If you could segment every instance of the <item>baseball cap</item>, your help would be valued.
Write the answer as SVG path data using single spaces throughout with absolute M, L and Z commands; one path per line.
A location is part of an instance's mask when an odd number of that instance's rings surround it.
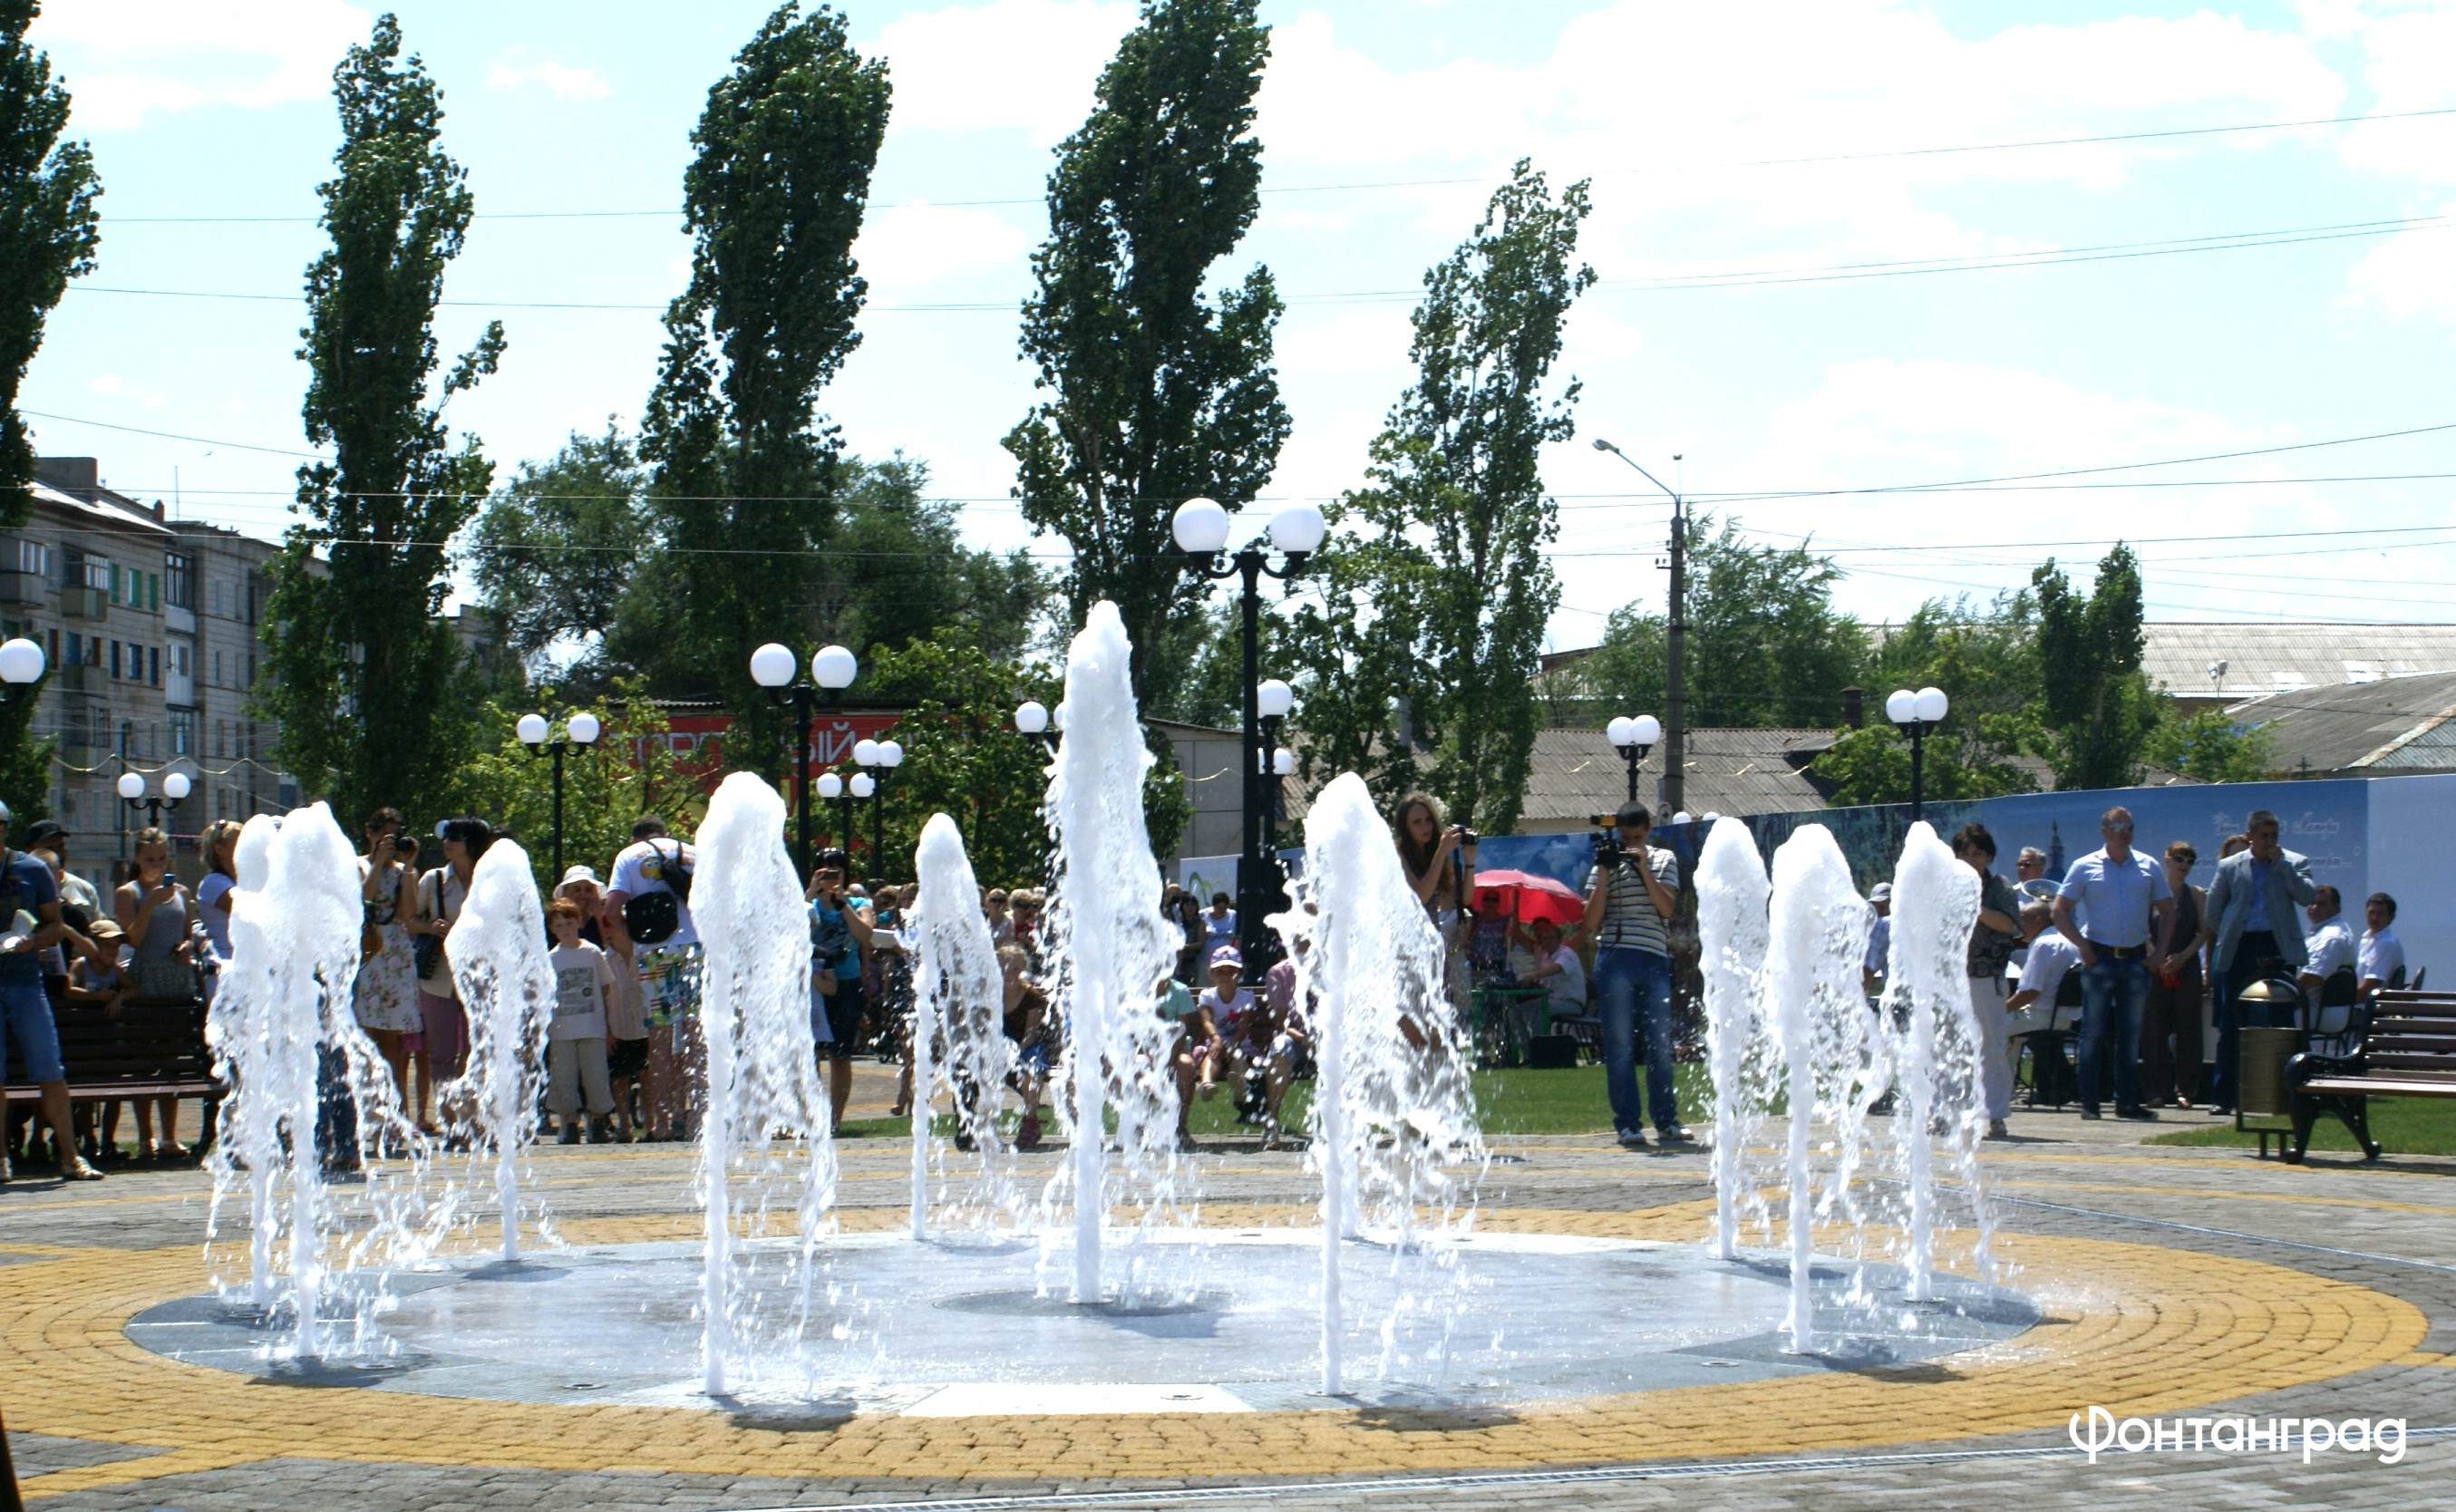
M 1214 950 L 1209 960 L 1209 967 L 1216 970 L 1223 966 L 1240 970 L 1243 964 L 1239 950 L 1235 946 L 1223 945 Z
M 599 883 L 600 879 L 592 868 L 585 865 L 574 865 L 566 869 L 560 880 L 559 886 L 568 886 L 576 882 Z
M 1870 902 L 1889 902 L 1893 894 L 1893 888 L 1889 882 L 1879 882 L 1872 889 L 1869 895 Z
M 57 820 L 46 819 L 35 822 L 23 838 L 26 848 L 32 848 L 48 839 L 69 837 L 69 832 Z M 5 806 L 0 806 L 0 815 L 5 815 Z

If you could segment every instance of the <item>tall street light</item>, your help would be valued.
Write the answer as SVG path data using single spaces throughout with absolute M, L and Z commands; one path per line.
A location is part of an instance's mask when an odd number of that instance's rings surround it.
M 774 704 L 793 709 L 796 737 L 793 764 L 798 868 L 806 880 L 812 865 L 808 808 L 811 727 L 815 707 L 831 705 L 857 676 L 858 664 L 853 653 L 842 645 L 829 644 L 812 655 L 808 680 L 796 681 L 797 658 L 784 645 L 772 643 L 762 645 L 751 654 L 749 669 L 754 683 L 766 689 Z
M 0 644 L 0 705 L 12 704 L 31 695 L 47 671 L 47 658 L 41 645 L 32 640 L 19 636 Z
M 1262 785 L 1266 759 L 1260 725 L 1263 715 L 1258 664 L 1260 580 L 1266 576 L 1287 581 L 1299 575 L 1325 534 L 1326 523 L 1320 510 L 1303 504 L 1280 511 L 1269 524 L 1270 546 L 1283 555 L 1280 566 L 1271 567 L 1268 551 L 1252 542 L 1219 562 L 1231 526 L 1226 509 L 1214 501 L 1197 498 L 1180 504 L 1173 519 L 1173 534 L 1177 545 L 1197 560 L 1193 570 L 1212 581 L 1239 578 L 1242 637 L 1241 830 L 1238 889 L 1238 930 L 1248 981 L 1259 981 L 1272 937 L 1263 920 L 1281 892 L 1275 863 L 1263 844 L 1268 800 Z M 1267 866 L 1274 881 L 1263 880 Z
M 837 803 L 839 807 L 838 842 L 849 853 L 850 845 L 851 799 L 843 777 L 831 771 L 820 775 L 815 781 L 815 789 L 819 800 Z
M 1063 725 L 1062 704 L 1054 719 L 1052 710 L 1035 700 L 1028 700 L 1016 707 L 1013 718 L 1016 730 L 1043 745 L 1052 759 L 1055 756 L 1061 744 Z
M 893 740 L 882 741 L 863 740 L 855 744 L 854 761 L 865 769 L 855 782 L 868 780 L 873 819 L 871 857 L 873 878 L 882 882 L 891 880 L 883 860 L 883 805 L 884 787 L 889 777 L 901 763 L 904 753 L 901 745 Z
M 1932 686 L 1915 691 L 1897 689 L 1886 699 L 1887 718 L 1911 740 L 1912 751 L 1911 805 L 1914 823 L 1923 817 L 1923 740 L 1945 718 L 1949 707 L 1948 696 L 1941 690 Z
M 1264 854 L 1276 859 L 1282 801 L 1282 779 L 1293 770 L 1293 753 L 1280 746 L 1281 728 L 1293 706 L 1294 691 L 1282 679 L 1269 679 L 1259 684 L 1256 691 L 1261 727 L 1260 738 L 1253 751 L 1257 766 L 1257 780 L 1264 793 L 1261 822 L 1261 842 Z M 1274 912 L 1285 907 L 1282 888 L 1275 887 L 1270 906 Z M 1276 868 L 1269 874 L 1277 881 L 1279 875 Z
M 522 716 L 515 725 L 518 737 L 533 757 L 550 755 L 552 763 L 552 873 L 559 887 L 563 871 L 563 827 L 564 756 L 569 749 L 592 747 L 602 733 L 600 720 L 592 713 L 578 710 L 565 719 L 566 738 L 550 740 L 550 723 L 543 714 L 534 712 Z
M 131 807 L 145 810 L 150 823 L 157 824 L 165 814 L 173 813 L 192 790 L 191 780 L 183 773 L 174 770 L 160 773 L 160 796 L 148 797 L 145 775 L 130 769 L 117 778 L 115 789 L 119 798 Z
M 1639 802 L 1640 768 L 1643 761 L 1663 735 L 1662 723 L 1651 714 L 1633 717 L 1620 716 L 1609 721 L 1607 727 L 1607 740 L 1623 754 L 1627 769 L 1627 803 Z
M 1666 485 L 1607 439 L 1597 438 L 1591 442 L 1594 448 L 1619 458 L 1672 500 L 1668 560 L 1669 581 L 1667 622 L 1667 687 L 1663 722 L 1665 752 L 1662 807 L 1673 810 L 1682 808 L 1685 795 L 1685 563 L 1687 517 L 1681 493 Z M 1682 454 L 1674 454 L 1673 461 L 1681 461 Z

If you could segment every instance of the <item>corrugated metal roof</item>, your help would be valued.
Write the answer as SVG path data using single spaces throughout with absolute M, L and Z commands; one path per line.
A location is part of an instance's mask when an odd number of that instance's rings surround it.
M 2337 687 L 2427 673 L 2456 671 L 2456 624 L 2157 622 L 2145 625 L 2144 673 L 2181 698 L 2241 697 L 2310 687 Z M 2212 678 L 2211 665 L 2225 663 L 2221 677 Z
M 2456 770 L 2456 672 L 2439 672 L 2347 686 L 2313 687 L 2253 698 L 2229 705 L 2229 714 L 2268 732 L 2275 744 L 2274 765 L 2277 770 L 2313 772 Z

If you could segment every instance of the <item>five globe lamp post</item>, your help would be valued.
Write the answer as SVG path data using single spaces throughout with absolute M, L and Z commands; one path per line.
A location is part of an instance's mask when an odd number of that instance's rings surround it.
M 1266 576 L 1285 581 L 1299 576 L 1327 531 L 1322 512 L 1308 505 L 1291 506 L 1275 516 L 1268 528 L 1269 549 L 1252 542 L 1221 560 L 1232 525 L 1227 510 L 1217 501 L 1197 497 L 1179 505 L 1173 518 L 1173 535 L 1178 546 L 1196 560 L 1192 569 L 1208 580 L 1240 579 L 1242 721 L 1241 731 L 1242 814 L 1237 900 L 1240 949 L 1248 981 L 1260 981 L 1274 942 L 1264 917 L 1280 905 L 1284 888 L 1265 841 L 1270 801 L 1265 784 L 1270 763 L 1262 735 L 1263 698 L 1258 664 L 1260 582 Z M 1274 717 L 1284 717 L 1294 699 L 1291 691 Z M 1270 564 L 1273 549 L 1281 555 L 1279 566 Z
M 1886 702 L 1887 718 L 1912 742 L 1911 798 L 1913 823 L 1923 819 L 1923 741 L 1946 718 L 1950 700 L 1941 689 L 1931 686 L 1914 691 L 1900 688 L 1890 695 Z
M 559 882 L 563 873 L 563 820 L 564 757 L 569 750 L 591 748 L 602 734 L 601 723 L 595 714 L 583 710 L 570 713 L 564 721 L 565 738 L 550 740 L 551 724 L 542 713 L 526 713 L 517 721 L 515 733 L 533 757 L 550 756 L 552 764 L 552 872 Z
M 758 647 L 751 655 L 749 668 L 753 682 L 767 690 L 776 705 L 792 708 L 796 740 L 792 763 L 796 817 L 796 862 L 800 874 L 807 879 L 811 866 L 811 845 L 808 803 L 811 727 L 816 707 L 833 705 L 857 675 L 859 663 L 852 652 L 842 645 L 829 644 L 812 655 L 808 680 L 796 681 L 797 658 L 787 646 L 772 643 Z
M 145 810 L 149 824 L 158 825 L 165 814 L 173 813 L 193 789 L 188 775 L 175 770 L 166 771 L 159 775 L 159 795 L 148 797 L 145 774 L 131 770 L 122 773 L 115 785 L 116 793 L 129 807 Z
M 876 879 L 889 881 L 889 872 L 883 858 L 883 809 L 884 788 L 890 776 L 901 764 L 905 753 L 899 742 L 863 739 L 855 744 L 854 762 L 864 769 L 854 777 L 855 796 L 868 796 L 871 801 L 872 818 L 871 874 Z

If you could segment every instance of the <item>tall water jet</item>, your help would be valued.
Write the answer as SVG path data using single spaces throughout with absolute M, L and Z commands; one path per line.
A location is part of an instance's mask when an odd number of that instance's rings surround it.
M 1393 1263 L 1451 1268 L 1456 1256 L 1439 1242 L 1463 1231 L 1474 1197 L 1472 1178 L 1488 1164 L 1471 1096 L 1468 1046 L 1443 986 L 1444 947 L 1407 882 L 1395 848 L 1362 779 L 1350 772 L 1336 779 L 1316 798 L 1306 820 L 1306 860 L 1296 909 L 1277 919 L 1297 966 L 1299 1000 L 1311 1002 L 1318 1061 L 1310 1162 L 1322 1177 L 1322 1380 L 1326 1395 L 1342 1390 L 1342 1247 L 1359 1233 L 1373 1233 L 1388 1244 Z M 1441 1290 L 1429 1275 L 1398 1289 L 1397 1309 L 1440 1305 Z M 1382 1326 L 1385 1374 L 1401 1332 L 1395 1313 Z
M 1909 829 L 1893 878 L 1886 1002 L 1888 1022 L 1900 1021 L 1905 1043 L 1899 1090 L 1899 1114 L 1893 1121 L 1894 1150 L 1908 1173 L 1908 1297 L 1919 1301 L 1934 1299 L 1935 1194 L 1932 1144 L 1940 1122 L 1957 1146 L 1967 1143 L 1975 1114 L 1975 1056 L 1939 1052 L 1975 1045 L 1966 967 L 1969 946 L 1980 908 L 1980 882 L 1922 820 Z M 1938 1119 L 1938 1083 L 1944 1083 L 1950 1118 Z
M 1119 1082 L 1117 1144 L 1132 1170 L 1161 1173 L 1157 1188 L 1143 1204 L 1146 1225 L 1173 1207 L 1175 1087 L 1158 1036 L 1175 1031 L 1150 1011 L 1158 981 L 1176 957 L 1159 909 L 1161 883 L 1143 815 L 1142 789 L 1151 764 L 1131 686 L 1129 642 L 1115 603 L 1097 603 L 1070 644 L 1065 685 L 1065 738 L 1054 766 L 1044 808 L 1057 855 L 1049 926 L 1051 949 L 1067 966 L 1055 1004 L 1069 1038 L 1068 1072 L 1072 1084 L 1071 1166 L 1074 1199 L 1073 1300 L 1089 1306 L 1103 1298 L 1102 1233 L 1108 1199 L 1104 1147 L 1111 1079 Z
M 1769 947 L 1769 879 L 1752 834 L 1745 823 L 1729 815 L 1716 821 L 1703 847 L 1695 875 L 1710 1073 L 1714 1090 L 1714 1133 L 1712 1166 L 1716 1195 L 1715 1256 L 1726 1260 L 1736 1257 L 1743 1173 L 1744 1120 L 1758 1108 L 1747 1073 L 1749 1049 L 1762 1032 L 1760 999 Z
M 469 1024 L 470 1046 L 466 1071 L 446 1104 L 467 1107 L 472 1163 L 490 1159 L 501 1217 L 501 1257 L 506 1262 L 518 1260 L 521 1166 L 537 1134 L 539 1097 L 545 1072 L 546 1036 L 557 992 L 538 892 L 526 852 L 510 840 L 498 840 L 487 848 L 473 869 L 466 901 L 444 943 L 447 961 Z
M 956 1127 L 969 1137 L 979 1161 L 972 1191 L 960 1205 L 992 1222 L 1017 1210 L 1012 1177 L 1004 1163 L 995 1119 L 1011 1054 L 1003 1025 L 1004 981 L 996 947 L 979 903 L 980 891 L 957 826 L 949 814 L 937 813 L 924 826 L 915 856 L 918 893 L 911 923 L 917 961 L 914 999 L 910 1232 L 915 1240 L 927 1237 L 930 1186 L 933 1165 L 943 1169 L 944 1144 L 932 1133 L 935 1090 L 943 1084 L 952 1100 Z
M 218 1110 L 216 1137 L 206 1162 L 215 1185 L 208 1218 L 208 1249 L 218 1231 L 221 1203 L 243 1169 L 249 1188 L 249 1302 L 260 1312 L 274 1304 L 275 1248 L 282 1222 L 275 1202 L 275 1181 L 281 1157 L 275 1084 L 278 1067 L 272 1054 L 272 982 L 277 963 L 262 902 L 278 820 L 259 813 L 245 823 L 232 855 L 236 886 L 230 895 L 232 954 L 216 977 L 206 1029 L 218 1080 L 231 1090 Z
M 1848 1052 L 1868 1015 L 1858 971 L 1870 917 L 1838 845 L 1825 827 L 1812 825 L 1801 828 L 1776 850 L 1773 862 L 1766 993 L 1770 1022 L 1786 1065 L 1788 1210 L 1791 1290 L 1786 1325 L 1793 1354 L 1815 1350 L 1812 1272 L 1813 1174 L 1811 1156 L 1811 1131 L 1819 1111 L 1851 1096 L 1860 1059 Z M 1847 1184 L 1852 1155 L 1845 1148 L 1836 1179 Z
M 796 1338 L 808 1319 L 819 1236 L 833 1198 L 836 1174 L 829 1099 L 819 1076 L 809 1013 L 809 947 L 802 891 L 783 843 L 785 806 L 773 790 L 752 774 L 736 772 L 720 786 L 698 830 L 690 907 L 704 949 L 701 1018 L 706 1059 L 706 1103 L 701 1134 L 699 1195 L 705 1213 L 702 1357 L 704 1391 L 724 1396 L 735 1354 L 756 1346 L 759 1324 L 743 1302 L 756 1295 L 757 1254 L 737 1246 L 734 1225 L 758 1226 L 768 1208 L 766 1187 L 795 1175 L 769 1148 L 780 1138 L 800 1145 L 802 1157 L 794 1196 L 795 1244 L 782 1280 L 799 1295 L 788 1330 Z

